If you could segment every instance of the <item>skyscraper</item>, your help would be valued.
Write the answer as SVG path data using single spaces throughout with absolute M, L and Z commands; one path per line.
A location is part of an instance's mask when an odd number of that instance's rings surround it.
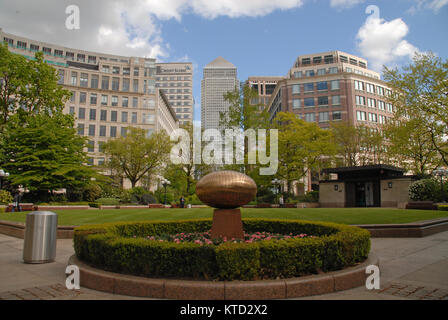
M 224 94 L 237 88 L 239 88 L 239 82 L 237 78 L 237 69 L 233 64 L 221 57 L 218 57 L 203 68 L 203 78 L 201 82 L 201 124 L 203 129 L 211 129 L 209 128 L 219 129 L 220 119 L 220 113 L 229 111 L 229 102 L 224 100 Z

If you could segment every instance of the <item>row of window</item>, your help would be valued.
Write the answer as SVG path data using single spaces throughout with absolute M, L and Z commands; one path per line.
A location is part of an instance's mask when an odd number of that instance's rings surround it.
M 340 106 L 341 104 L 341 98 L 338 94 L 333 96 L 322 96 L 315 98 L 316 97 L 312 97 L 301 99 L 293 99 L 292 101 L 293 109 L 297 109 L 302 108 L 302 106 L 306 108 L 311 107 L 315 107 L 317 101 L 317 106 L 322 107 L 327 107 L 329 104 L 330 98 L 331 100 L 331 105 L 334 106 Z
M 117 96 L 101 95 L 101 102 L 100 100 L 101 105 L 106 106 L 119 107 L 119 97 Z M 131 101 L 133 109 L 134 108 L 138 108 L 139 104 L 139 97 L 131 97 L 132 99 L 130 101 L 130 98 L 122 95 L 121 100 L 121 107 L 128 107 Z M 155 109 L 155 100 L 148 98 L 144 98 L 142 107 L 145 109 Z M 90 93 L 89 97 L 89 101 L 91 105 L 97 105 L 98 103 L 99 94 L 95 93 Z M 87 92 L 79 92 L 79 100 L 78 100 L 80 104 L 85 104 L 87 100 Z M 72 95 L 69 102 L 75 103 L 77 101 L 76 96 L 76 92 L 72 91 Z M 109 103 L 109 97 L 111 98 Z
M 384 124 L 385 124 L 388 119 L 386 116 L 374 113 L 367 112 L 363 111 L 358 111 L 356 112 L 357 116 L 357 120 L 360 121 L 367 121 L 375 123 Z
M 293 77 L 296 78 L 308 77 L 324 75 L 329 74 L 334 74 L 338 73 L 338 68 L 336 67 L 331 67 L 329 68 L 323 68 L 315 70 L 312 70 L 296 71 L 293 73 Z
M 161 89 L 162 92 L 166 94 L 179 93 L 190 93 L 191 91 L 191 90 L 187 88 L 185 89 Z
M 172 82 L 168 83 L 156 83 L 155 86 L 160 88 L 177 87 L 189 87 L 191 86 L 189 82 Z
M 131 68 L 129 67 L 112 66 L 106 65 L 102 65 L 101 70 L 101 72 L 106 73 L 111 73 L 116 75 L 120 75 L 121 74 L 125 76 L 130 76 L 131 74 Z M 155 73 L 155 69 L 153 68 L 143 68 L 144 73 L 144 77 L 153 77 Z M 136 77 L 140 76 L 140 68 L 138 67 L 133 67 L 133 75 Z
M 101 124 L 97 133 L 97 126 L 93 124 L 87 126 L 83 123 L 79 123 L 77 129 L 78 134 L 83 136 L 87 134 L 87 135 L 94 138 L 98 134 L 99 137 L 117 137 L 117 126 L 109 126 L 109 130 L 107 130 L 107 126 Z M 147 124 L 154 124 L 154 115 L 150 114 L 144 114 L 145 118 Z M 121 136 L 126 136 L 127 127 L 121 127 Z M 107 135 L 107 131 L 109 131 L 109 135 Z M 91 152 L 93 151 L 88 151 Z
M 331 81 L 325 81 L 313 83 L 295 84 L 292 85 L 292 95 L 299 94 L 302 92 L 305 93 L 314 92 L 315 90 L 319 91 L 338 90 L 340 89 L 340 80 L 333 80 Z
M 376 94 L 382 96 L 390 96 L 392 91 L 381 86 L 357 80 L 355 80 L 354 83 L 355 90 L 362 91 L 366 91 L 367 93 Z
M 359 96 L 355 95 L 355 101 L 356 105 L 361 106 L 366 106 L 370 108 L 377 108 L 378 110 L 385 111 L 392 113 L 394 112 L 394 108 L 392 104 L 391 103 L 387 103 L 383 101 L 374 99 L 375 98 L 367 98 L 363 96 Z
M 138 123 L 138 112 L 127 113 L 129 112 L 121 112 L 121 122 L 127 123 L 129 115 L 131 115 L 131 123 Z M 86 120 L 86 108 L 78 108 L 77 120 Z M 108 121 L 108 110 L 99 110 L 99 117 L 100 121 Z M 89 109 L 89 114 L 88 119 L 93 121 L 97 120 L 97 109 Z M 109 121 L 114 122 L 118 121 L 118 111 L 110 111 L 110 116 Z M 70 107 L 69 113 L 73 115 L 75 114 L 75 107 Z M 147 112 L 142 114 L 147 115 Z M 141 122 L 145 123 L 144 120 Z
M 307 122 L 316 122 L 316 119 L 319 122 L 327 122 L 331 120 L 333 121 L 337 121 L 342 120 L 342 112 L 340 111 L 334 111 L 332 112 L 319 112 L 317 115 L 318 115 L 318 119 L 317 119 L 316 118 L 316 113 L 306 113 L 299 115 L 298 116 L 303 120 Z
M 156 77 L 156 80 L 159 81 L 190 81 L 191 79 L 191 77 L 189 76 L 178 76 L 176 77 L 173 76 L 169 77 Z

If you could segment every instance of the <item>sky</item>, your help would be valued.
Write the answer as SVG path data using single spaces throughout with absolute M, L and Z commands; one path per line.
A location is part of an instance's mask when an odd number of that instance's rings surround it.
M 203 67 L 217 57 L 222 56 L 237 67 L 239 80 L 244 81 L 250 76 L 285 76 L 299 55 L 338 50 L 357 55 L 368 60 L 369 68 L 381 72 L 383 65 L 390 67 L 400 67 L 410 63 L 414 53 L 431 51 L 445 60 L 448 56 L 448 0 L 274 0 L 45 0 L 0 0 L 0 27 L 6 32 L 38 40 L 69 47 L 119 55 L 152 57 L 161 62 L 191 61 L 194 67 L 193 92 L 195 100 L 194 119 L 200 121 L 200 85 Z M 79 8 L 80 28 L 72 30 L 66 28 L 67 13 L 66 8 L 72 4 Z

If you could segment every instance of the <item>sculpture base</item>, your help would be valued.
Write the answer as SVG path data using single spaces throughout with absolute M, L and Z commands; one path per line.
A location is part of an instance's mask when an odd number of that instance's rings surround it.
M 225 237 L 229 240 L 233 238 L 238 239 L 244 239 L 244 235 L 240 209 L 215 209 L 213 216 L 213 222 L 211 232 L 211 239 L 223 238 Z

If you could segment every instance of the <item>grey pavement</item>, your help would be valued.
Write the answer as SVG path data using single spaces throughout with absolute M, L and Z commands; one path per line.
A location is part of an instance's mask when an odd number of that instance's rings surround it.
M 423 238 L 372 238 L 372 250 L 380 259 L 381 284 L 379 290 L 368 290 L 364 287 L 360 287 L 330 294 L 307 297 L 300 299 L 325 300 L 370 300 L 415 299 L 448 300 L 448 231 Z M 77 290 L 69 290 L 65 288 L 65 270 L 69 257 L 74 254 L 72 239 L 61 239 L 57 241 L 57 253 L 55 262 L 43 264 L 25 264 L 22 259 L 23 249 L 23 240 L 0 234 L 0 299 L 14 299 L 18 300 L 41 299 L 45 300 L 72 299 L 76 300 L 135 299 L 139 298 L 111 294 L 84 288 Z

